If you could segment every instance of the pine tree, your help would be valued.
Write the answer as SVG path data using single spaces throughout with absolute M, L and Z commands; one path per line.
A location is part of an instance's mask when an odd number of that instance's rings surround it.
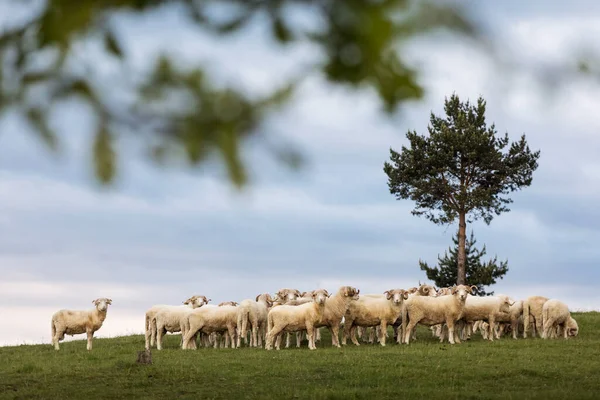
M 466 261 L 466 284 L 477 286 L 477 295 L 484 296 L 494 295 L 493 291 L 487 292 L 484 287 L 493 285 L 508 272 L 508 260 L 502 262 L 498 262 L 497 256 L 484 263 L 482 259 L 487 253 L 485 244 L 481 250 L 477 249 L 473 231 L 471 231 L 471 235 L 466 241 L 465 251 Z M 438 265 L 430 268 L 427 263 L 419 260 L 421 270 L 425 271 L 428 279 L 434 281 L 438 287 L 446 287 L 451 286 L 456 283 L 457 279 L 458 263 L 458 232 L 453 238 L 454 247 L 450 247 L 445 253 L 443 258 L 438 255 Z
M 507 135 L 498 136 L 494 124 L 488 126 L 485 118 L 486 104 L 483 98 L 479 97 L 477 103 L 461 102 L 458 95 L 454 94 L 444 102 L 445 118 L 431 114 L 428 135 L 420 135 L 415 131 L 410 131 L 406 134 L 410 147 L 403 146 L 399 153 L 390 148 L 390 162 L 384 162 L 384 171 L 388 177 L 388 189 L 398 200 L 409 199 L 417 203 L 412 215 L 423 216 L 437 224 L 449 224 L 458 220 L 458 258 L 456 284 L 466 284 L 465 256 L 466 224 L 481 218 L 488 225 L 496 215 L 510 211 L 508 206 L 512 201 L 508 194 L 531 185 L 533 172 L 537 169 L 540 151 L 531 152 L 524 135 L 517 141 L 511 143 Z

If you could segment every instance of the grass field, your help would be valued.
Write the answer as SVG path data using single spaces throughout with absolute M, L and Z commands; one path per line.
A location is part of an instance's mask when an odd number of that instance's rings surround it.
M 448 399 L 523 399 L 528 398 L 559 399 L 597 399 L 600 394 L 600 313 L 575 313 L 581 335 L 571 340 L 512 339 L 506 338 L 492 343 L 484 341 L 477 334 L 471 341 L 458 345 L 439 344 L 426 330 L 419 330 L 418 341 L 408 346 L 389 344 L 384 348 L 378 345 L 347 346 L 341 349 L 331 348 L 328 334 L 324 336 L 316 351 L 309 351 L 305 348 L 267 351 L 263 349 L 204 349 L 185 351 L 178 349 L 179 335 L 168 335 L 165 350 L 152 352 L 153 365 L 136 364 L 137 350 L 143 350 L 144 339 L 141 335 L 95 340 L 92 352 L 85 351 L 85 341 L 65 342 L 57 353 L 50 345 L 32 345 L 0 348 L 0 399 L 270 399 L 379 399 L 383 398 Z

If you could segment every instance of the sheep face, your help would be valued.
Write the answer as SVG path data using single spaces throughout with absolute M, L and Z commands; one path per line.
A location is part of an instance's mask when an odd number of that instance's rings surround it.
M 462 301 L 466 301 L 467 295 L 472 293 L 476 288 L 475 286 L 457 285 L 459 286 L 456 286 L 452 287 L 451 291 L 452 295 L 456 296 Z
M 402 302 L 408 298 L 408 292 L 402 289 L 393 289 L 391 290 L 385 291 L 384 294 L 385 294 L 387 299 L 392 301 L 395 305 L 399 305 L 403 303 Z
M 97 310 L 102 311 L 106 311 L 109 305 L 112 304 L 112 300 L 107 298 L 99 298 L 97 299 L 92 301 L 92 302 L 95 306 Z
M 317 289 L 312 292 L 313 301 L 316 303 L 320 305 L 324 305 L 326 301 L 329 296 L 329 294 L 326 290 L 322 289 Z
M 285 302 L 296 300 L 299 297 L 301 297 L 301 293 L 298 290 L 294 289 L 281 289 L 277 292 L 276 297 L 279 299 Z

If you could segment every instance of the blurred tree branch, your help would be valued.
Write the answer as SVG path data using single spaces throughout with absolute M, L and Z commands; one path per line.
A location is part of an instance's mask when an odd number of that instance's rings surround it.
M 158 60 L 151 74 L 144 77 L 123 75 L 127 79 L 119 89 L 127 91 L 133 101 L 116 104 L 110 97 L 111 86 L 94 72 L 94 67 L 81 54 L 80 45 L 100 38 L 105 56 L 114 58 L 125 72 L 128 55 L 110 23 L 112 17 L 121 13 L 138 13 L 175 4 L 184 8 L 192 21 L 219 36 L 228 35 L 245 27 L 259 14 L 267 15 L 273 38 L 286 47 L 299 42 L 309 42 L 321 49 L 325 56 L 323 62 L 306 73 L 321 72 L 331 84 L 357 88 L 371 87 L 377 92 L 385 110 L 391 114 L 405 101 L 422 98 L 423 90 L 418 81 L 419 72 L 410 68 L 399 52 L 398 44 L 418 34 L 440 28 L 477 38 L 478 30 L 459 10 L 432 2 L 401 0 L 196 0 L 77 0 L 19 0 L 11 2 L 18 7 L 39 7 L 40 11 L 22 23 L 16 23 L 0 31 L 0 113 L 13 107 L 24 114 L 50 149 L 56 150 L 59 146 L 57 135 L 49 128 L 48 115 L 56 101 L 77 96 L 90 105 L 97 118 L 97 132 L 91 153 L 98 179 L 106 184 L 115 177 L 118 152 L 115 138 L 128 132 L 148 135 L 148 149 L 156 161 L 162 162 L 181 153 L 182 148 L 192 166 L 203 162 L 210 153 L 219 154 L 234 184 L 241 187 L 247 180 L 246 168 L 240 157 L 240 149 L 244 139 L 260 131 L 262 121 L 279 106 L 289 101 L 303 75 L 262 97 L 252 97 L 236 87 L 217 88 L 212 84 L 205 64 L 183 69 L 167 54 Z M 292 23 L 290 16 L 297 7 L 303 7 L 322 23 L 318 29 L 300 28 Z M 229 7 L 225 18 L 217 18 L 214 7 Z M 297 164 L 300 157 L 287 157 Z

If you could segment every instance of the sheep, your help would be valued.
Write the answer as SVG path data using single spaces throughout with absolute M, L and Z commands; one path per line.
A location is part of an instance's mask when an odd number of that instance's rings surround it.
M 372 296 L 362 296 L 356 301 L 350 302 L 348 308 L 344 317 L 345 321 L 344 326 L 344 335 L 342 338 L 342 344 L 346 344 L 347 338 L 350 337 L 353 343 L 359 347 L 359 344 L 355 334 L 356 326 L 380 326 L 379 341 L 382 346 L 385 346 L 385 341 L 387 330 L 387 325 L 393 324 L 401 313 L 403 303 L 409 296 L 408 292 L 402 289 L 392 289 L 384 292 L 385 297 L 381 298 Z
M 156 342 L 157 350 L 162 350 L 162 346 L 163 336 L 168 332 L 174 333 L 183 331 L 182 325 L 182 320 L 184 317 L 195 309 L 204 306 L 206 300 L 206 296 L 193 296 L 184 302 L 183 301 L 184 306 L 169 307 L 165 307 L 159 310 L 151 320 L 151 324 L 154 328 L 156 332 Z
M 421 285 L 419 281 L 419 287 L 413 287 L 408 290 L 409 294 L 408 301 L 414 296 L 429 296 L 434 297 L 438 295 L 435 287 L 426 284 L 422 284 Z M 401 336 L 400 336 L 398 331 L 400 330 L 402 323 L 401 314 L 393 324 L 394 340 L 395 342 L 400 343 Z M 416 329 L 412 333 L 412 339 L 416 341 Z
M 466 302 L 467 296 L 476 290 L 476 286 L 459 285 L 452 288 L 451 295 L 435 297 L 425 296 L 416 296 L 406 303 L 402 309 L 402 327 L 403 343 L 409 344 L 410 336 L 412 331 L 418 323 L 431 326 L 446 323 L 449 333 L 449 343 L 455 344 L 454 333 L 454 328 L 455 322 L 461 318 Z M 456 341 L 460 344 L 460 339 Z
M 496 322 L 505 323 L 510 324 L 513 339 L 517 339 L 518 333 L 519 321 L 523 313 L 523 300 L 515 301 L 510 307 L 508 314 L 501 313 L 496 316 Z M 502 333 L 504 326 L 502 326 L 499 332 L 496 333 L 498 340 Z
M 343 286 L 338 289 L 337 293 L 331 296 L 326 303 L 322 318 L 315 326 L 315 337 L 319 327 L 327 327 L 331 334 L 332 346 L 341 347 L 339 341 L 339 330 L 342 319 L 350 306 L 351 303 L 359 300 L 359 296 L 360 290 L 350 286 Z
M 323 317 L 326 302 L 330 294 L 325 289 L 319 289 L 312 292 L 313 302 L 303 304 L 296 306 L 286 305 L 282 305 L 272 308 L 268 314 L 268 332 L 266 336 L 266 342 L 265 349 L 270 350 L 273 348 L 273 341 L 277 337 L 276 349 L 280 350 L 280 338 L 277 336 L 284 332 L 294 332 L 306 330 L 309 339 L 308 347 L 311 351 L 316 349 L 314 338 L 314 327 Z
M 53 314 L 51 320 L 51 330 L 52 340 L 55 350 L 59 350 L 59 341 L 63 340 L 65 334 L 71 335 L 87 333 L 87 351 L 92 350 L 92 344 L 93 334 L 101 328 L 107 314 L 108 306 L 112 304 L 112 300 L 108 298 L 99 298 L 91 302 L 96 306 L 91 310 L 74 310 L 62 309 Z
M 199 331 L 206 334 L 219 333 L 226 333 L 226 346 L 230 342 L 232 348 L 236 348 L 236 338 L 238 306 L 225 305 L 224 306 L 207 308 L 203 307 L 197 309 L 185 316 L 183 321 L 185 333 L 182 342 L 182 349 L 187 349 L 194 348 L 191 342 Z M 213 343 L 215 348 L 219 345 L 216 339 Z
M 528 330 L 533 326 L 532 336 L 535 337 L 537 332 L 540 336 L 543 329 L 543 318 L 542 311 L 544 303 L 549 299 L 542 296 L 531 296 L 526 299 L 523 303 L 523 313 L 524 327 L 523 338 L 527 338 Z
M 487 336 L 488 340 L 492 341 L 494 340 L 496 319 L 504 314 L 506 319 L 510 318 L 509 312 L 511 307 L 515 302 L 507 296 L 502 295 L 481 297 L 468 295 L 466 300 L 462 315 L 460 319 L 465 323 L 470 324 L 480 320 L 488 322 L 489 326 L 489 333 Z
M 247 339 L 248 323 L 250 323 L 251 331 L 250 347 L 262 347 L 262 342 L 266 333 L 267 317 L 269 308 L 273 305 L 273 298 L 267 293 L 257 295 L 255 300 L 248 299 L 241 302 L 238 309 L 237 324 L 238 330 L 237 347 L 241 347 L 241 339 L 243 336 L 245 344 L 247 344 Z
M 567 305 L 556 299 L 550 299 L 544 303 L 542 311 L 543 329 L 541 336 L 544 339 L 555 337 L 557 332 L 562 332 L 564 339 L 568 339 L 570 337 L 574 337 L 578 335 L 578 324 L 571 316 Z
M 183 305 L 155 305 L 146 311 L 145 316 L 145 349 L 148 350 L 156 344 L 157 330 L 155 317 L 159 311 L 167 309 L 172 310 L 191 309 L 199 307 L 206 304 L 212 300 L 205 297 L 207 296 L 193 296 L 183 302 Z

